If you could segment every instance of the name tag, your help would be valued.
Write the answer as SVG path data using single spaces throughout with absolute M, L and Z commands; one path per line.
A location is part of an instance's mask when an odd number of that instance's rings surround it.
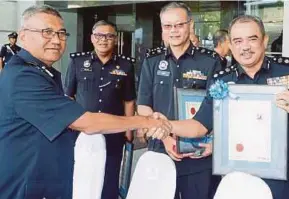
M 170 76 L 170 72 L 169 71 L 165 71 L 159 70 L 157 71 L 157 75 L 162 76 Z

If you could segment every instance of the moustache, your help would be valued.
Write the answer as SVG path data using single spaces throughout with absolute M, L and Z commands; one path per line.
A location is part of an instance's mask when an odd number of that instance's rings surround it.
M 246 50 L 248 51 L 242 51 L 240 55 L 241 55 L 241 56 L 250 54 L 254 54 L 256 53 L 250 50 Z

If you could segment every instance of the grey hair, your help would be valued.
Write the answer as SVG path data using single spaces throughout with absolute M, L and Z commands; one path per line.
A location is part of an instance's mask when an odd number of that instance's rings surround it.
M 219 43 L 222 43 L 226 41 L 229 37 L 228 31 L 223 29 L 219 30 L 217 30 L 213 36 L 213 41 L 214 47 L 217 47 Z
M 37 14 L 42 13 L 43 13 L 56 16 L 63 20 L 62 16 L 60 15 L 59 11 L 58 11 L 54 8 L 48 5 L 35 5 L 26 9 L 22 14 L 21 23 L 21 27 L 23 27 L 24 23 L 30 18 Z
M 264 25 L 262 21 L 259 17 L 250 15 L 242 15 L 237 17 L 232 20 L 229 26 L 229 36 L 231 35 L 231 31 L 233 26 L 237 23 L 241 23 L 254 22 L 258 25 L 259 28 L 263 38 L 266 34 Z
M 171 2 L 167 4 L 163 7 L 162 8 L 160 12 L 160 16 L 161 18 L 162 14 L 170 9 L 174 9 L 179 8 L 185 10 L 188 18 L 188 20 L 192 19 L 192 14 L 191 10 L 185 3 L 177 2 Z
M 97 21 L 94 25 L 92 29 L 92 33 L 98 26 L 110 26 L 114 28 L 115 32 L 117 32 L 117 26 L 113 23 L 109 21 L 103 20 L 99 20 L 101 21 Z

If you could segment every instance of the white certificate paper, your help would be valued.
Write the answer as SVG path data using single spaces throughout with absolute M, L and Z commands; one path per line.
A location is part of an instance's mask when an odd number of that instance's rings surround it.
M 201 105 L 201 102 L 185 102 L 185 110 L 186 110 L 185 112 L 186 116 L 185 114 L 186 119 L 192 119 L 195 115 L 199 109 Z M 194 109 L 194 111 L 191 110 Z
M 239 160 L 257 162 L 271 162 L 271 108 L 272 106 L 271 101 L 263 101 L 241 100 L 229 100 L 229 119 L 228 123 L 229 131 L 228 145 L 229 147 L 229 160 Z

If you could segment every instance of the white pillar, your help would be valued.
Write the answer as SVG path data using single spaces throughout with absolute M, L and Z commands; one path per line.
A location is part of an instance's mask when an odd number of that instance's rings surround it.
M 289 35 L 289 1 L 284 1 L 284 8 L 283 25 L 283 44 L 282 48 L 283 52 L 282 51 L 282 56 L 287 57 L 289 57 L 289 50 L 288 45 L 289 47 L 289 37 L 286 35 Z

